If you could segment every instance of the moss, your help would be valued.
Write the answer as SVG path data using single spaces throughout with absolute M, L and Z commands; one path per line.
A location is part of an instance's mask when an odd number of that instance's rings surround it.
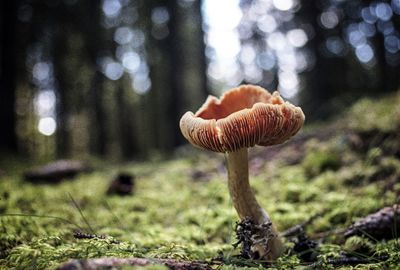
M 400 176 L 400 161 L 392 157 L 383 157 L 373 162 L 369 159 L 363 162 L 359 162 L 350 167 L 347 167 L 340 171 L 340 176 L 343 180 L 345 185 L 352 186 L 361 186 L 370 183 L 385 180 L 389 178 L 395 178 Z
M 356 255 L 372 255 L 372 254 L 375 250 L 375 246 L 369 239 L 362 237 L 357 236 L 353 236 L 349 238 L 345 242 L 344 246 L 344 250 L 348 253 Z
M 371 130 L 375 129 L 378 130 L 387 131 L 392 130 L 400 125 L 400 108 L 398 105 L 400 102 L 400 93 L 397 93 L 390 96 L 383 98 L 379 99 L 367 98 L 362 99 L 353 105 L 350 109 L 348 113 L 346 118 L 342 122 L 348 127 L 358 130 Z
M 349 209 L 343 207 L 341 208 L 337 208 L 332 211 L 328 216 L 328 217 L 330 224 L 336 225 L 339 224 L 348 224 L 349 222 L 348 220 L 350 216 Z
M 299 266 L 301 263 L 298 257 L 293 255 L 285 255 L 277 259 L 277 261 L 273 264 L 274 268 L 282 270 L 289 270 Z
M 339 169 L 341 165 L 341 159 L 338 148 L 337 141 L 333 140 L 328 142 L 321 142 L 314 140 L 309 140 L 306 145 L 307 150 L 306 152 L 306 156 L 302 162 L 302 165 L 305 171 L 306 175 L 311 178 L 316 176 L 323 172 L 330 170 L 335 171 Z

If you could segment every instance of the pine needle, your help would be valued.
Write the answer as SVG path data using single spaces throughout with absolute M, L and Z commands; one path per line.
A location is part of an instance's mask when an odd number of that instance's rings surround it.
M 15 217 L 25 217 L 42 218 L 49 218 L 56 219 L 75 226 L 76 227 L 81 230 L 83 230 L 83 228 L 75 223 L 70 221 L 70 220 L 60 217 L 47 215 L 26 214 L 20 213 L 10 213 L 8 214 L 0 214 L 0 216 L 8 217 L 6 216 Z
M 84 215 L 82 210 L 78 204 L 74 199 L 70 193 L 68 191 L 68 195 L 70 199 L 74 205 L 75 207 L 79 212 L 83 221 L 85 222 L 89 230 L 92 234 L 96 234 L 95 230 L 93 229 L 88 221 Z

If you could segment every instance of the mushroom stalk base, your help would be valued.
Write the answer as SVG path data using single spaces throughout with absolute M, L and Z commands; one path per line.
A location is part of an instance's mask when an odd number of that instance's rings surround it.
M 273 260 L 279 257 L 283 252 L 284 248 L 278 232 L 272 223 L 269 216 L 263 208 L 259 205 L 249 184 L 248 161 L 248 156 L 247 147 L 234 152 L 227 152 L 226 154 L 228 173 L 228 187 L 233 204 L 241 220 L 248 218 L 258 225 L 264 225 L 266 228 L 266 239 L 257 239 L 252 248 L 256 258 L 268 260 Z

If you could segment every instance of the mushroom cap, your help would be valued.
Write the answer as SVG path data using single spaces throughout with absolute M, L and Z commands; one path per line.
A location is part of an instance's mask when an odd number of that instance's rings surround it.
M 250 85 L 244 85 L 232 89 L 223 94 L 220 99 L 213 96 L 209 96 L 206 101 L 196 113 L 186 112 L 182 117 L 180 121 L 180 128 L 183 135 L 190 143 L 198 147 L 218 152 L 233 152 L 241 148 L 253 147 L 255 145 L 267 146 L 279 144 L 284 142 L 297 133 L 304 123 L 305 117 L 301 108 L 284 101 L 276 91 L 272 94 L 263 88 L 258 86 Z

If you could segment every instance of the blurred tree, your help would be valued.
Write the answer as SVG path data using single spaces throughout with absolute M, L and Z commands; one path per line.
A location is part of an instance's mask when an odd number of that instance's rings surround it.
M 129 79 L 126 75 L 120 79 L 118 86 L 116 90 L 116 115 L 118 120 L 117 133 L 117 137 L 121 151 L 122 158 L 126 160 L 143 156 L 143 153 L 138 153 L 139 149 L 137 142 L 138 133 L 141 131 L 136 128 L 137 121 L 138 122 L 134 108 L 135 103 L 134 102 L 133 93 L 130 89 Z
M 183 81 L 180 82 L 184 90 L 182 99 L 183 99 L 181 112 L 197 109 L 204 101 L 210 93 L 207 76 L 207 59 L 205 53 L 206 49 L 205 46 L 203 26 L 202 5 L 204 1 L 191 1 L 186 0 L 184 1 L 177 1 L 177 14 L 180 18 L 180 23 L 177 24 L 179 28 L 179 38 L 181 45 L 182 64 L 183 66 L 182 77 Z
M 333 29 L 321 29 L 319 21 L 321 11 L 318 5 L 312 1 L 307 1 L 302 3 L 298 13 L 299 24 L 310 27 L 312 34 L 310 40 L 306 45 L 306 49 L 312 52 L 313 58 L 315 59 L 313 68 L 302 73 L 302 78 L 304 82 L 304 90 L 300 93 L 301 103 L 305 113 L 308 117 L 306 118 L 310 120 L 320 119 L 328 116 L 331 111 L 329 101 L 336 97 L 345 95 L 348 87 L 346 84 L 347 76 L 352 76 L 350 68 L 343 54 L 334 57 L 327 55 L 326 48 L 326 41 L 329 36 L 340 36 L 341 32 L 342 22 L 337 22 L 341 25 Z
M 180 119 L 184 105 L 183 100 L 185 90 L 184 87 L 184 63 L 183 59 L 185 56 L 183 53 L 183 45 L 180 33 L 180 27 L 182 23 L 182 17 L 179 11 L 179 7 L 176 0 L 166 0 L 166 10 L 169 14 L 169 20 L 167 24 L 169 34 L 165 39 L 165 43 L 162 44 L 163 48 L 161 49 L 167 51 L 169 72 L 166 82 L 170 88 L 168 97 L 167 95 L 165 116 L 167 117 L 168 127 L 171 131 L 167 131 L 172 135 L 171 142 L 166 146 L 166 150 L 172 151 L 174 147 L 181 145 L 184 141 L 182 136 L 178 128 Z
M 308 1 L 277 1 L 243 0 L 239 2 L 243 13 L 241 22 L 237 27 L 242 44 L 241 52 L 238 57 L 241 65 L 241 76 L 245 82 L 257 83 L 273 89 L 275 78 L 277 79 L 277 87 L 283 96 L 290 99 L 298 99 L 309 120 L 323 120 L 339 109 L 343 109 L 356 99 L 364 95 L 374 95 L 397 90 L 400 85 L 399 73 L 400 69 L 400 5 L 400 1 L 361 1 L 357 0 L 347 1 L 328 0 Z
M 195 101 L 200 102 L 206 98 L 210 94 L 210 90 L 208 85 L 207 72 L 207 67 L 206 48 L 204 38 L 203 24 L 204 24 L 202 9 L 203 0 L 196 1 L 192 1 L 193 5 L 191 10 L 190 17 L 185 17 L 190 20 L 188 29 L 186 35 L 190 37 L 187 43 L 185 43 L 187 47 L 193 49 L 188 53 L 189 57 L 191 55 L 196 58 L 190 65 L 192 68 L 195 67 L 195 70 L 191 73 L 196 76 L 188 76 L 191 82 L 195 88 L 195 92 L 199 94 L 199 98 L 194 98 Z M 193 77 L 199 78 L 193 82 Z M 195 104 L 196 109 L 200 104 Z
M 101 5 L 102 1 L 98 0 L 88 1 L 82 5 L 84 5 L 82 9 L 79 23 L 82 27 L 85 46 L 90 68 L 94 73 L 91 80 L 88 98 L 90 122 L 92 126 L 89 130 L 90 136 L 90 152 L 93 154 L 104 157 L 106 155 L 107 133 L 108 135 L 106 124 L 106 114 L 103 102 L 105 77 L 98 63 L 103 54 L 106 50 L 107 45 L 106 40 L 106 31 L 102 25 L 102 14 Z
M 16 43 L 17 34 L 16 30 L 17 18 L 17 11 L 18 1 L 1 1 L 0 6 L 0 36 L 1 40 L 0 47 L 0 116 L 0 151 L 17 152 L 16 120 L 15 111 L 16 73 L 16 64 L 15 59 L 17 58 L 16 53 Z
M 82 144 L 82 138 L 74 138 L 81 135 L 85 132 L 90 133 L 89 148 L 94 155 L 105 156 L 107 137 L 107 130 L 105 126 L 105 113 L 103 105 L 103 94 L 102 90 L 105 78 L 98 65 L 98 60 L 101 55 L 105 41 L 103 37 L 105 31 L 101 24 L 101 1 L 94 2 L 64 3 L 59 2 L 51 4 L 35 0 L 32 4 L 33 13 L 32 24 L 33 39 L 29 41 L 31 47 L 36 41 L 46 45 L 49 49 L 46 53 L 53 67 L 53 78 L 48 79 L 55 81 L 56 103 L 56 118 L 57 122 L 56 139 L 56 152 L 59 157 L 66 157 L 71 155 L 77 143 Z M 86 111 L 92 125 L 85 130 L 76 130 L 82 129 L 80 115 Z M 86 69 L 93 70 L 85 75 Z
M 150 67 L 150 74 L 152 82 L 152 87 L 149 94 L 154 103 L 152 107 L 153 130 L 158 135 L 155 142 L 156 148 L 164 152 L 170 152 L 177 146 L 181 145 L 184 141 L 179 129 L 179 121 L 183 112 L 194 107 L 189 104 L 195 100 L 199 102 L 203 101 L 208 94 L 206 75 L 206 67 L 203 34 L 201 27 L 201 13 L 200 4 L 185 6 L 180 6 L 176 0 L 161 1 L 153 0 L 146 8 L 146 17 L 152 20 L 147 22 L 148 35 L 147 42 L 148 60 Z M 189 19 L 185 17 L 185 11 L 190 12 Z
M 57 83 L 56 90 L 57 88 L 57 100 L 56 111 L 57 121 L 56 144 L 56 152 L 58 157 L 68 157 L 71 153 L 71 144 L 70 127 L 71 105 L 69 101 L 69 92 L 72 87 L 73 82 L 68 75 L 70 70 L 67 61 L 69 56 L 68 53 L 68 33 L 70 34 L 66 25 L 57 25 L 58 27 L 55 35 L 52 52 L 54 68 L 54 73 Z M 61 14 L 57 15 L 61 17 Z
M 117 146 L 124 157 L 129 158 L 155 150 L 168 153 L 183 142 L 178 126 L 181 114 L 187 110 L 196 108 L 208 95 L 205 52 L 202 27 L 201 1 L 154 0 L 145 2 L 129 1 L 62 1 L 52 2 L 37 0 L 3 2 L 2 14 L 1 35 L 7 42 L 1 43 L 1 87 L 11 91 L 1 91 L 2 129 L 8 131 L 0 135 L 9 138 L 0 142 L 8 147 L 16 148 L 15 125 L 16 120 L 14 106 L 16 78 L 13 65 L 21 69 L 26 76 L 20 78 L 19 87 L 20 108 L 27 107 L 19 112 L 22 139 L 31 141 L 34 150 L 47 139 L 43 136 L 51 136 L 55 127 L 41 124 L 55 119 L 57 126 L 55 132 L 56 152 L 59 157 L 66 157 L 85 150 L 85 143 L 91 153 L 103 157 L 109 154 L 109 145 L 113 150 Z M 22 43 L 15 52 L 15 21 L 18 16 L 24 34 L 17 39 Z M 54 93 L 56 98 L 54 112 L 51 97 Z M 135 61 L 138 56 L 138 70 L 134 71 Z M 146 37 L 143 41 L 144 46 L 139 43 L 144 32 Z M 152 81 L 145 79 L 149 73 Z M 133 37 L 121 36 L 122 32 Z M 52 152 L 46 149 L 44 153 Z
M 306 46 L 315 52 L 316 59 L 314 69 L 307 74 L 305 90 L 301 93 L 302 101 L 311 119 L 323 118 L 331 114 L 338 109 L 344 108 L 360 96 L 381 94 L 397 90 L 399 86 L 398 74 L 400 69 L 400 46 L 391 52 L 387 45 L 388 38 L 400 42 L 399 28 L 394 22 L 400 18 L 394 14 L 389 1 L 347 1 L 343 2 L 331 1 L 320 1 L 313 5 L 309 2 L 304 2 L 299 12 L 299 16 L 304 16 L 303 21 L 312 25 L 315 35 Z M 387 60 L 391 58 L 393 63 Z

